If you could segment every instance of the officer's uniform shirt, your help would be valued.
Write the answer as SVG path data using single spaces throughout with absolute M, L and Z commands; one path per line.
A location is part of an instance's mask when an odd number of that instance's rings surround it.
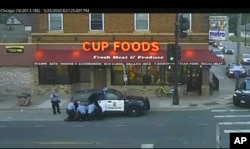
M 67 107 L 67 110 L 70 110 L 75 111 L 75 106 L 73 102 L 70 102 Z
M 94 112 L 96 108 L 95 104 L 91 103 L 93 104 L 89 104 L 87 107 L 88 111 L 87 110 L 88 114 L 90 114 Z
M 59 95 L 57 93 L 53 93 L 50 95 L 51 101 L 59 101 Z
M 78 112 L 82 114 L 86 114 L 87 108 L 87 107 L 83 105 L 79 105 L 77 109 L 77 113 Z

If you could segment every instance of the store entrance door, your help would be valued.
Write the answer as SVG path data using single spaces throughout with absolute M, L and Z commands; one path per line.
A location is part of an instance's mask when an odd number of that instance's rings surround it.
M 107 76 L 106 67 L 104 66 L 95 66 L 94 69 L 94 88 L 97 89 L 103 88 L 107 86 Z
M 188 70 L 187 83 L 187 91 L 190 92 L 200 91 L 201 87 L 201 80 L 202 82 L 201 77 L 202 79 L 201 74 L 201 68 L 198 66 L 189 66 Z

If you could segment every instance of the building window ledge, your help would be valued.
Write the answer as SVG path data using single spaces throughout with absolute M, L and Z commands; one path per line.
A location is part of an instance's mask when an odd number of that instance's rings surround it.
M 47 33 L 64 33 L 64 31 L 58 31 L 50 30 L 52 31 L 47 31 Z
M 100 30 L 102 31 L 96 31 L 92 30 L 94 31 L 88 31 L 88 33 L 98 34 L 101 33 L 105 33 L 105 31 Z

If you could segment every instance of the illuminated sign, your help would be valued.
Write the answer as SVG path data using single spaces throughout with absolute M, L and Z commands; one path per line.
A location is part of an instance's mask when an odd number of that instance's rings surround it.
M 209 39 L 220 40 L 225 40 L 226 38 L 226 32 L 224 31 L 209 31 Z
M 6 46 L 6 53 L 24 53 L 24 46 Z
M 160 50 L 160 46 L 159 42 L 120 42 L 116 41 L 111 44 L 108 42 L 83 42 L 82 47 L 83 51 L 89 52 L 90 51 L 101 52 L 107 50 L 107 49 L 112 47 L 114 51 L 120 51 L 118 50 L 125 52 L 133 51 L 134 52 L 138 52 L 142 51 L 143 52 L 147 52 L 151 51 L 152 52 L 156 52 Z

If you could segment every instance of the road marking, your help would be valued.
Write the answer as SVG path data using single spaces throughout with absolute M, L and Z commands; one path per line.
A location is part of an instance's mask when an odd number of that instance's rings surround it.
M 250 111 L 250 110 L 246 109 L 218 109 L 216 110 L 211 110 L 211 112 L 245 112 Z
M 7 126 L 1 125 L 0 124 L 0 128 L 3 128 Z
M 155 126 L 166 126 L 166 124 L 155 124 Z
M 86 144 L 84 145 L 89 144 L 102 144 L 99 142 L 74 142 L 66 141 L 62 141 L 60 142 L 34 142 L 38 144 L 44 144 L 57 145 L 64 144 L 62 145 L 67 145 L 82 144 Z
M 41 125 L 35 125 L 32 127 L 40 127 L 40 128 L 45 126 Z
M 245 121 L 247 122 L 219 122 L 218 125 L 249 125 L 250 123 L 250 121 Z
M 197 118 L 201 118 L 199 117 L 186 117 L 189 118 L 194 118 L 192 119 Z
M 73 125 L 73 127 L 85 127 L 85 125 Z
M 127 125 L 125 125 L 113 125 L 117 127 L 123 127 Z
M 201 126 L 206 126 L 210 124 L 208 124 L 195 124 Z
M 250 115 L 217 115 L 213 117 L 218 118 L 229 118 L 242 117 L 250 117 Z
M 153 149 L 154 148 L 154 144 L 141 144 L 141 148 L 149 148 Z
M 250 133 L 250 129 L 242 129 L 240 130 L 224 130 L 224 133 L 236 133 L 243 132 Z

